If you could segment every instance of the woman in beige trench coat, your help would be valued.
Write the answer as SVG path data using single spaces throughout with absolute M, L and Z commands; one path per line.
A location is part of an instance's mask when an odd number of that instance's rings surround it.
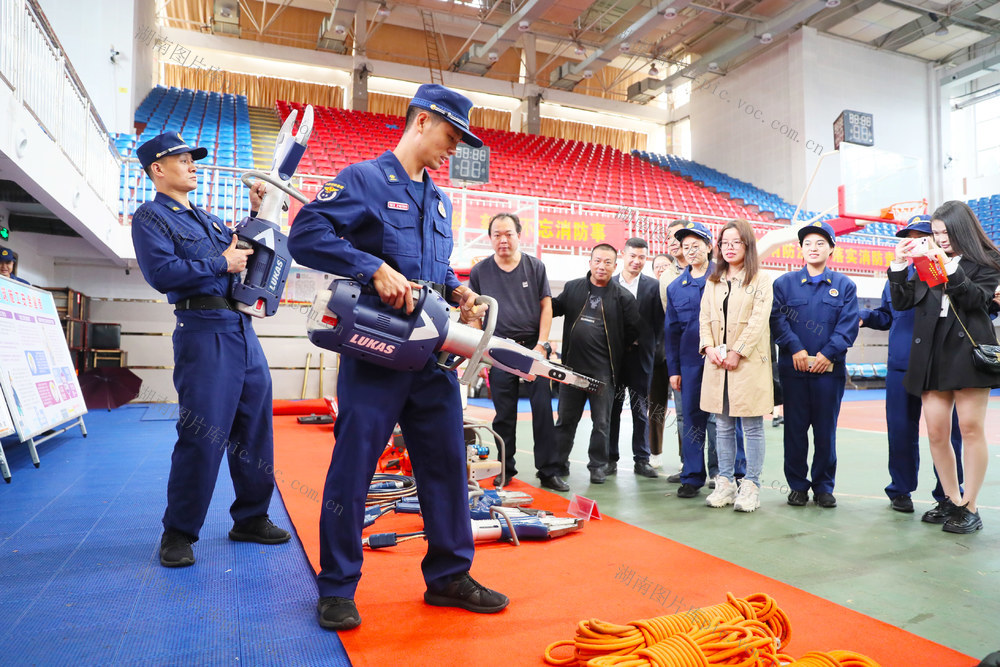
M 705 368 L 701 393 L 701 409 L 716 415 L 719 474 L 715 490 L 706 498 L 706 504 L 713 507 L 724 507 L 731 504 L 739 511 L 752 512 L 759 506 L 760 475 L 762 471 L 765 447 L 762 416 L 773 410 L 773 388 L 769 320 L 772 304 L 772 280 L 761 269 L 752 227 L 746 220 L 732 220 L 721 228 L 716 251 L 718 260 L 706 283 L 700 311 L 700 350 L 705 356 Z M 736 450 L 735 421 L 742 417 L 748 471 L 737 489 L 734 472 Z

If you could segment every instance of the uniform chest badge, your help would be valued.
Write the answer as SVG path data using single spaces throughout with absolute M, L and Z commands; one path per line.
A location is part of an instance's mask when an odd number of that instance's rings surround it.
M 446 214 L 446 210 L 443 201 L 438 200 L 438 211 L 439 213 L 443 218 Z
M 831 288 L 829 291 L 829 295 L 832 297 L 836 297 L 839 295 L 839 291 L 835 288 Z
M 213 226 L 218 232 L 222 233 L 222 230 L 217 223 L 213 221 Z
M 318 193 L 316 199 L 319 201 L 326 202 L 331 201 L 336 198 L 339 193 L 344 189 L 344 185 L 337 183 L 334 181 L 329 181 L 323 185 L 322 189 Z
M 408 211 L 409 207 L 409 204 L 404 202 L 398 202 L 388 201 L 387 205 L 389 209 L 403 211 Z
M 523 281 L 522 284 L 522 288 L 528 288 L 529 286 L 529 285 L 528 281 Z

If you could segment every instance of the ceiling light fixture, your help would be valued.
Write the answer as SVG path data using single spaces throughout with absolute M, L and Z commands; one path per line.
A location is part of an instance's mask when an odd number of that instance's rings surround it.
M 664 18 L 668 20 L 672 20 L 676 18 L 678 13 L 676 9 L 672 7 L 669 7 L 664 10 L 663 14 Z
M 498 52 L 494 51 L 490 51 L 487 56 L 489 61 L 493 63 L 497 62 L 499 60 L 499 56 Z
M 773 42 L 773 35 L 769 32 L 764 32 L 759 38 L 760 42 L 765 45 Z
M 710 62 L 707 67 L 709 71 L 714 72 L 718 72 L 720 68 L 718 64 L 719 63 L 714 62 Z
M 578 56 L 583 56 L 587 53 L 586 52 L 584 48 L 581 44 L 576 44 L 575 49 L 575 54 Z
M 630 43 L 627 41 L 623 41 L 620 45 L 620 51 L 628 53 L 631 47 Z
M 841 2 L 841 0 L 826 0 L 825 4 L 827 8 L 834 8 L 840 6 Z
M 582 74 L 583 78 L 591 78 L 593 75 L 593 71 L 589 69 L 585 69 Z
M 654 62 L 650 67 L 649 72 L 649 76 L 652 77 L 658 77 L 660 73 Z
M 527 32 L 530 28 L 530 22 L 527 20 L 521 20 L 518 24 L 518 30 L 521 32 Z
M 381 3 L 377 8 L 375 13 L 377 17 L 384 19 L 388 17 L 391 12 L 385 3 Z

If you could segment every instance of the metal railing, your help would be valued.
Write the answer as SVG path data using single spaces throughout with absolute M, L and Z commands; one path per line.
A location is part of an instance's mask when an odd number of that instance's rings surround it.
M 117 180 L 122 164 L 110 141 L 109 134 L 72 66 L 67 59 L 55 33 L 34 0 L 0 0 L 0 81 L 6 84 L 89 184 L 112 213 L 119 210 Z

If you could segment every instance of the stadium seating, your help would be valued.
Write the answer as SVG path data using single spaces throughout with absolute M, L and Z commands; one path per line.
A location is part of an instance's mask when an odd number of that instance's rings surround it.
M 760 215 L 727 198 L 705 189 L 636 157 L 605 145 L 476 127 L 476 132 L 491 149 L 490 183 L 476 189 L 554 199 L 685 212 L 763 220 Z M 325 107 L 315 107 L 314 133 L 299 173 L 334 174 L 351 162 L 374 157 L 399 140 L 405 120 L 400 117 Z M 300 109 L 305 105 L 280 101 L 275 105 L 282 120 L 294 109 Z M 432 174 L 438 184 L 449 186 L 446 167 Z
M 191 145 L 205 147 L 208 151 L 207 161 L 218 166 L 241 170 L 253 168 L 253 150 L 246 96 L 157 86 L 149 94 L 136 110 L 135 125 L 142 130 L 138 135 L 122 134 L 115 138 L 116 148 L 123 157 L 132 157 L 137 146 L 163 132 L 177 131 Z M 234 185 L 235 171 L 215 179 L 209 174 L 201 173 L 193 201 L 199 206 L 210 207 L 216 211 L 248 210 L 249 200 L 244 190 Z M 120 184 L 123 201 L 130 201 L 129 214 L 133 212 L 136 205 L 151 198 L 152 188 L 137 165 L 131 165 L 126 173 L 122 175 Z M 128 197 L 129 188 L 136 194 L 135 198 Z M 140 191 L 150 196 L 140 196 Z

